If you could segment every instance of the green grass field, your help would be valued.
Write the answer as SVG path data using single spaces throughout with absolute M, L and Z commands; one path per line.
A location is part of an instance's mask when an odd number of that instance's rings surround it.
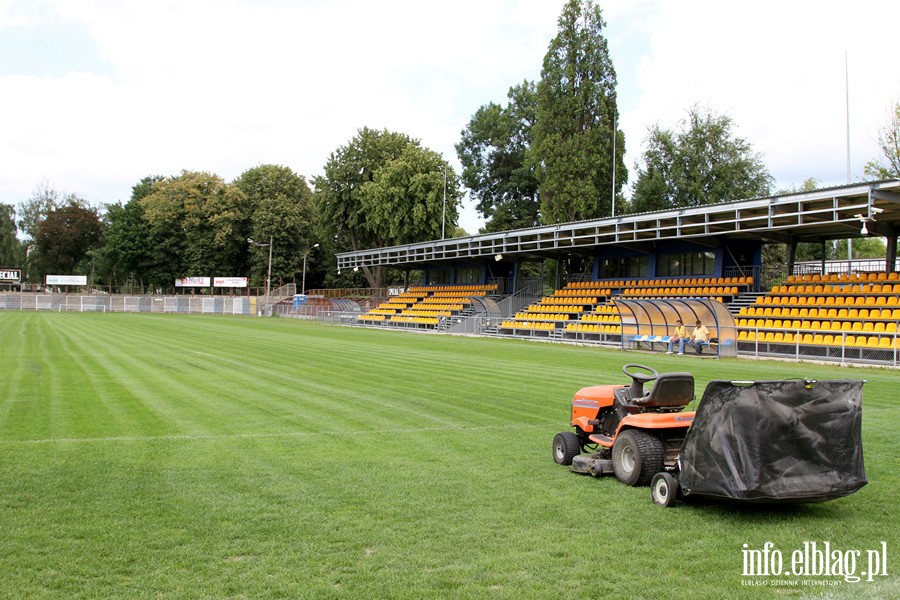
M 453 337 L 323 326 L 294 320 L 131 314 L 0 312 L 0 454 L 0 597 L 319 598 L 551 598 L 898 597 L 898 448 L 900 372 L 749 360 L 715 360 L 508 340 Z M 626 382 L 620 367 L 630 361 L 694 373 L 699 394 L 710 379 L 864 378 L 864 445 L 869 484 L 853 496 L 822 504 L 765 508 L 689 503 L 665 510 L 652 504 L 647 488 L 628 488 L 614 479 L 578 476 L 552 462 L 550 446 L 554 433 L 567 428 L 570 396 L 582 385 Z M 830 588 L 752 588 L 742 584 L 742 545 L 760 549 L 768 540 L 787 555 L 806 541 L 828 542 L 842 550 L 888 547 L 888 578 Z

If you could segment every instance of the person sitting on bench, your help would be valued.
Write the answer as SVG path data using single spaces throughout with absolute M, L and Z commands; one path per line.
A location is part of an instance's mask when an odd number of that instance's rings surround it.
M 702 325 L 701 321 L 697 319 L 695 327 L 687 344 L 694 348 L 698 354 L 702 354 L 702 349 L 704 345 L 708 345 L 709 339 L 709 331 L 706 326 Z
M 672 354 L 675 342 L 679 344 L 679 349 L 678 354 L 683 354 L 685 343 L 687 339 L 687 335 L 686 330 L 681 320 L 677 319 L 675 329 L 669 340 L 667 354 Z

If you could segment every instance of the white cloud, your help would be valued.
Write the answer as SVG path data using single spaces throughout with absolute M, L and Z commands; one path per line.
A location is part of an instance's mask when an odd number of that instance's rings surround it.
M 0 1 L 0 29 L 35 36 L 67 28 L 93 43 L 94 60 L 74 63 L 70 37 L 41 40 L 56 50 L 55 74 L 0 71 L 0 155 L 6 176 L 0 182 L 0 202 L 16 203 L 27 198 L 40 179 L 97 203 L 128 199 L 132 185 L 148 174 L 172 175 L 183 169 L 209 170 L 229 179 L 260 163 L 285 164 L 306 177 L 319 173 L 330 152 L 348 141 L 363 126 L 403 131 L 456 163 L 454 146 L 461 130 L 480 104 L 504 101 L 509 86 L 539 77 L 543 55 L 554 32 L 563 0 L 433 3 L 406 0 L 313 2 L 229 0 L 130 2 L 94 0 L 14 3 Z M 849 52 L 854 178 L 862 176 L 862 163 L 878 155 L 873 139 L 888 107 L 900 95 L 891 35 L 872 33 L 881 24 L 897 22 L 897 10 L 880 4 L 776 3 L 603 1 L 611 52 L 619 79 L 619 105 L 629 153 L 626 164 L 631 169 L 650 123 L 672 128 L 694 102 L 730 114 L 782 183 L 798 183 L 811 175 L 828 184 L 844 180 L 844 50 Z M 461 223 L 472 232 L 479 226 L 470 206 Z

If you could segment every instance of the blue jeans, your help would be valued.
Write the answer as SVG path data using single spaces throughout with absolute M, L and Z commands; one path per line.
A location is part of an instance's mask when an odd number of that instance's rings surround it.
M 687 343 L 689 345 L 693 348 L 694 348 L 697 354 L 701 354 L 702 352 L 704 343 L 702 342 L 691 341 Z
M 682 337 L 677 340 L 679 347 L 679 353 L 683 353 L 685 344 L 685 338 Z M 668 352 L 673 352 L 673 345 L 676 340 L 670 339 L 668 343 Z

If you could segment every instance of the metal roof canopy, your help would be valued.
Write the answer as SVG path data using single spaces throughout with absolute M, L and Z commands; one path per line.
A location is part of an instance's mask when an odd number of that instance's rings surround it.
M 761 240 L 765 242 L 821 242 L 826 240 L 862 237 L 861 228 L 865 221 L 869 235 L 895 237 L 900 223 L 900 179 L 851 185 L 786 195 L 592 220 L 350 252 L 336 254 L 338 271 L 362 267 L 391 266 L 420 266 L 457 261 L 483 262 L 497 257 L 550 258 L 573 253 L 590 254 L 595 247 L 613 245 L 651 250 L 654 243 L 662 240 L 687 239 L 722 242 L 724 238 Z
M 613 301 L 618 310 L 622 324 L 622 347 L 627 349 L 627 344 L 634 336 L 669 336 L 669 327 L 674 326 L 676 319 L 681 319 L 689 333 L 698 320 L 710 329 L 710 334 L 718 339 L 718 343 L 714 346 L 717 356 L 735 357 L 737 353 L 737 331 L 734 317 L 725 305 L 717 301 L 706 299 L 666 299 L 644 300 L 625 300 L 615 299 Z

